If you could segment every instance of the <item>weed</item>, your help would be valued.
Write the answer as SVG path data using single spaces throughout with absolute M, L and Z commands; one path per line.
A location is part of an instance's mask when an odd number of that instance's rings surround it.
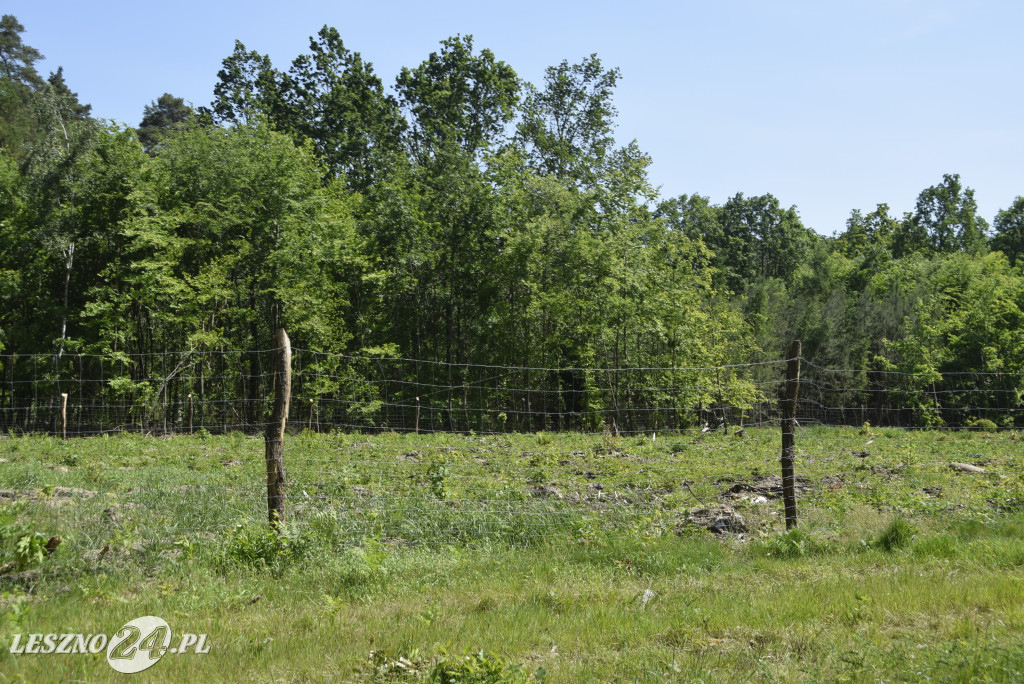
M 174 546 L 180 550 L 184 559 L 189 560 L 196 556 L 196 545 L 193 541 L 183 535 L 174 541 Z
M 442 500 L 450 498 L 451 493 L 448 484 L 448 480 L 450 472 L 447 466 L 443 464 L 436 464 L 429 469 L 428 476 L 433 494 L 437 498 Z
M 872 541 L 871 546 L 890 552 L 900 549 L 908 545 L 913 539 L 916 534 L 915 528 L 903 518 L 897 517 Z
M 6 644 L 10 634 L 23 631 L 22 622 L 26 615 L 31 612 L 32 604 L 28 596 L 23 594 L 12 596 L 4 595 L 0 599 L 0 637 Z
M 604 453 L 609 453 L 617 449 L 620 443 L 620 436 L 616 427 L 615 433 L 613 433 L 610 426 L 606 423 L 603 430 L 601 438 L 601 447 Z
M 268 526 L 247 521 L 235 526 L 229 535 L 224 553 L 227 558 L 240 564 L 255 567 L 276 567 L 292 559 L 294 555 L 292 545 L 287 535 L 279 535 Z
M 22 569 L 36 563 L 41 563 L 48 553 L 47 542 L 49 538 L 44 533 L 37 532 L 35 533 L 22 536 L 18 541 L 16 545 L 16 556 L 18 567 Z
M 320 509 L 313 512 L 309 517 L 307 521 L 309 535 L 316 541 L 317 545 L 332 547 L 336 546 L 343 542 L 344 536 L 338 521 L 337 513 L 331 509 Z
M 799 528 L 795 528 L 775 537 L 760 543 L 760 551 L 766 556 L 778 558 L 796 558 L 824 553 L 829 550 L 829 545 L 825 542 L 817 539 Z
M 477 652 L 465 652 L 461 654 L 449 654 L 442 648 L 438 660 L 431 668 L 429 674 L 429 681 L 439 684 L 514 684 L 538 681 L 538 675 L 543 678 L 542 669 L 535 675 L 531 675 L 520 665 L 510 663 L 495 655 L 482 650 Z
M 19 521 L 19 517 L 28 504 L 24 501 L 18 501 L 0 509 L 0 544 L 11 539 L 19 539 L 29 531 L 29 524 Z
M 972 419 L 967 421 L 967 426 L 973 430 L 984 431 L 998 431 L 998 425 L 990 419 L 979 418 L 977 419 Z

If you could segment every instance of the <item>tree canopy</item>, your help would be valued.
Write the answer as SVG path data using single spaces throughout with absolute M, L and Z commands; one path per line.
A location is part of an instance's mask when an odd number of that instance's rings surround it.
M 979 215 L 973 189 L 952 172 L 919 193 L 912 212 L 895 217 L 886 203 L 853 211 L 837 236 L 825 237 L 804 226 L 797 208 L 774 196 L 737 193 L 718 205 L 699 193 L 662 196 L 646 176 L 652 157 L 635 141 L 616 141 L 614 92 L 623 75 L 594 54 L 548 67 L 540 84 L 525 83 L 511 66 L 467 36 L 448 37 L 418 65 L 402 68 L 389 86 L 335 28 L 324 26 L 285 69 L 239 41 L 223 61 L 209 105 L 194 108 L 168 92 L 143 107 L 139 125 L 131 130 L 95 120 L 57 68 L 45 79 L 36 71 L 44 56 L 23 42 L 24 26 L 4 14 L 0 32 L 0 348 L 21 353 L 93 352 L 103 355 L 197 349 L 257 349 L 269 346 L 273 327 L 284 323 L 298 346 L 323 351 L 406 357 L 423 361 L 555 369 L 538 381 L 566 412 L 585 414 L 596 379 L 585 368 L 662 368 L 673 386 L 699 387 L 702 378 L 671 376 L 679 369 L 776 359 L 795 336 L 818 364 L 864 369 L 891 369 L 928 377 L 948 371 L 1020 372 L 1024 299 L 1024 196 L 988 221 Z M 700 406 L 726 400 L 742 405 L 753 389 L 717 378 L 718 396 L 696 391 L 685 400 Z M 936 400 L 923 391 L 904 398 L 920 408 Z

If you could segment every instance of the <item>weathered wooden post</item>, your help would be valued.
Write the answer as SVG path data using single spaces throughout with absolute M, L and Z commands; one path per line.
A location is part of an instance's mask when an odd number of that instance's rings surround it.
M 309 401 L 309 405 L 308 422 L 307 428 L 311 433 L 312 429 L 312 426 L 314 410 L 314 399 L 310 397 Z
M 193 434 L 193 394 L 189 392 L 188 396 L 189 414 L 189 435 Z
M 68 393 L 61 393 L 61 415 L 62 435 L 62 439 L 66 440 L 67 438 L 66 430 L 67 424 L 67 417 L 66 410 L 68 397 Z
M 787 530 L 795 528 L 797 524 L 797 510 L 795 488 L 795 437 L 796 415 L 800 370 L 801 344 L 800 340 L 793 340 L 789 346 L 787 362 L 785 397 L 782 403 L 782 445 L 781 462 L 783 495 Z
M 417 396 L 416 399 L 415 426 L 415 433 L 419 435 L 420 410 L 420 397 Z
M 291 352 L 290 341 L 284 329 L 280 327 L 275 334 L 275 350 L 274 379 L 275 397 L 272 415 L 265 432 L 268 514 L 271 527 L 281 532 L 285 519 L 285 474 L 283 462 L 283 444 L 288 415 L 291 389 Z

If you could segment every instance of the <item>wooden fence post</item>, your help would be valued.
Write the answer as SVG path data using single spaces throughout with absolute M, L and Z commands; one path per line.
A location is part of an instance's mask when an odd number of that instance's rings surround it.
M 67 438 L 66 430 L 67 426 L 67 419 L 66 410 L 68 397 L 68 393 L 61 393 L 61 415 L 62 435 L 62 439 L 66 440 Z
M 795 488 L 795 437 L 796 413 L 800 371 L 801 344 L 800 340 L 793 340 L 789 346 L 787 362 L 785 397 L 782 403 L 782 445 L 781 462 L 783 495 L 787 530 L 797 527 L 797 510 Z
M 419 435 L 420 410 L 420 397 L 417 396 L 416 399 L 415 426 L 415 433 Z
M 280 327 L 275 334 L 274 382 L 275 394 L 273 412 L 265 434 L 268 512 L 270 524 L 276 531 L 281 532 L 285 519 L 285 474 L 283 462 L 283 444 L 288 415 L 291 389 L 291 352 L 290 341 L 284 329 Z
M 189 435 L 193 434 L 193 394 L 189 392 L 188 396 L 189 412 Z
M 312 426 L 314 410 L 314 399 L 310 397 L 309 401 L 309 405 L 308 424 L 307 429 L 312 433 Z

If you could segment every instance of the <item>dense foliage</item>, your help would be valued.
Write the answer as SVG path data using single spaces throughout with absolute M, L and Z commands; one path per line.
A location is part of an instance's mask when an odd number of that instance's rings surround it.
M 1022 372 L 1024 197 L 998 213 L 991 226 L 978 214 L 972 191 L 953 173 L 920 193 L 914 211 L 897 218 L 884 203 L 867 213 L 855 209 L 838 237 L 824 237 L 804 226 L 797 211 L 773 196 L 736 195 L 720 206 L 697 194 L 662 199 L 646 177 L 651 158 L 634 142 L 615 142 L 613 92 L 620 75 L 593 55 L 550 68 L 539 86 L 523 82 L 510 66 L 466 36 L 450 37 L 418 66 L 401 69 L 390 92 L 363 56 L 346 48 L 337 30 L 325 26 L 285 71 L 240 42 L 223 63 L 210 105 L 195 111 L 169 93 L 147 106 L 137 130 L 95 119 L 65 83 L 60 68 L 44 80 L 35 69 L 42 55 L 21 41 L 22 25 L 6 14 L 0 33 L 0 350 L 19 353 L 123 355 L 166 351 L 268 348 L 274 327 L 286 326 L 295 345 L 309 350 L 446 362 L 560 369 L 709 366 L 779 358 L 788 339 L 802 338 L 805 356 L 822 366 L 914 373 L 898 399 L 933 423 L 943 421 L 936 388 L 950 371 Z M 582 388 L 594 380 L 583 370 L 550 373 L 536 382 L 555 390 L 575 389 L 561 408 L 579 412 Z M 717 377 L 717 396 L 692 395 L 689 403 L 751 401 L 751 384 Z M 699 386 L 702 377 L 678 378 L 668 369 L 659 382 Z M 844 380 L 853 393 L 870 389 L 868 375 Z M 1019 378 L 1008 388 L 1019 405 Z

